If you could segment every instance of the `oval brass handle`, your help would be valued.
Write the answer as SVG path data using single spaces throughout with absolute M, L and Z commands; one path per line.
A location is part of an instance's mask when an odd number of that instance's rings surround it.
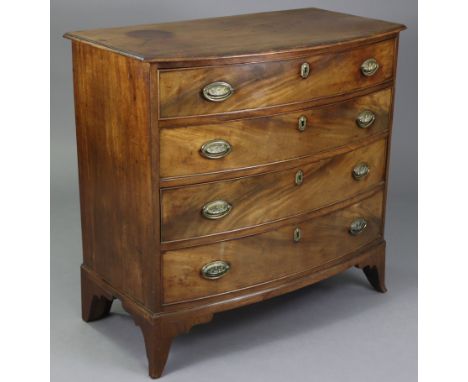
M 306 129 L 307 125 L 307 117 L 305 116 L 300 116 L 298 120 L 298 129 L 301 133 L 302 132 Z
M 297 185 L 301 185 L 303 182 L 304 178 L 304 174 L 302 170 L 298 170 L 295 175 L 295 184 Z
M 302 237 L 302 230 L 298 227 L 294 229 L 293 235 L 293 239 L 296 243 L 300 241 Z
M 222 158 L 226 156 L 231 152 L 232 148 L 231 144 L 229 142 L 222 139 L 217 139 L 206 142 L 202 145 L 200 151 L 202 155 L 206 158 L 211 159 L 217 159 Z
M 218 219 L 224 217 L 230 213 L 232 209 L 232 205 L 224 200 L 215 200 L 204 205 L 202 209 L 202 214 L 205 218 L 213 220 Z
M 361 128 L 367 128 L 371 126 L 374 122 L 376 118 L 376 114 L 369 110 L 364 110 L 357 116 L 356 121 L 357 125 Z
M 371 76 L 375 74 L 378 70 L 379 69 L 379 65 L 376 59 L 374 58 L 370 58 L 366 60 L 361 64 L 361 71 L 364 76 Z
M 354 236 L 355 236 L 363 232 L 367 226 L 368 223 L 367 222 L 364 218 L 358 218 L 352 222 L 349 228 L 349 233 Z
M 301 77 L 304 79 L 308 77 L 310 73 L 310 65 L 306 62 L 301 65 L 300 72 Z
M 229 98 L 234 92 L 234 88 L 227 82 L 218 81 L 210 84 L 204 87 L 202 92 L 204 97 L 208 100 L 214 102 L 220 102 L 225 100 Z
M 369 165 L 366 163 L 362 162 L 355 166 L 352 172 L 353 178 L 356 180 L 361 180 L 367 176 L 369 174 L 370 170 Z
M 230 264 L 227 262 L 221 260 L 217 260 L 207 264 L 202 267 L 201 271 L 202 277 L 209 280 L 213 280 L 218 279 L 224 276 L 230 269 Z

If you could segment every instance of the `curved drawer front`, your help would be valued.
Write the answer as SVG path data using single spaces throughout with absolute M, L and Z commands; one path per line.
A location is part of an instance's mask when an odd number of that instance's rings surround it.
M 255 236 L 203 246 L 166 252 L 163 256 L 163 273 L 164 303 L 167 304 L 207 297 L 263 283 L 318 267 L 358 249 L 381 236 L 383 193 L 379 192 L 369 198 L 344 209 L 291 226 L 287 226 Z M 367 226 L 358 234 L 350 234 L 350 228 L 358 219 L 364 219 Z M 207 275 L 207 269 L 212 273 Z
M 386 138 L 345 154 L 296 168 L 237 179 L 176 188 L 161 189 L 161 197 L 162 241 L 175 241 L 220 233 L 257 225 L 304 213 L 348 198 L 384 180 L 386 157 Z M 229 206 L 229 214 L 223 214 L 222 218 L 208 219 L 201 212 L 215 200 L 219 206 Z M 365 165 L 370 170 L 364 174 Z
M 161 129 L 160 164 L 160 175 L 164 178 L 203 174 L 239 169 L 293 159 L 314 154 L 342 146 L 388 130 L 391 99 L 391 89 L 386 89 L 379 92 L 329 106 L 266 117 L 247 119 L 216 124 L 187 127 L 165 128 Z M 206 147 L 220 142 L 226 142 L 224 146 L 217 145 L 218 151 L 225 149 L 218 157 L 206 155 Z M 365 124 L 359 125 L 357 120 L 360 115 L 368 119 L 361 119 Z M 362 112 L 371 112 L 374 120 L 368 118 Z
M 190 116 L 215 114 L 282 105 L 341 94 L 376 85 L 392 78 L 395 40 L 388 40 L 375 44 L 361 47 L 338 53 L 327 53 L 291 60 L 222 66 L 163 70 L 159 70 L 159 102 L 160 118 L 172 118 Z M 375 59 L 377 66 L 368 65 L 368 72 L 360 67 L 370 59 Z M 309 67 L 305 74 L 304 63 Z

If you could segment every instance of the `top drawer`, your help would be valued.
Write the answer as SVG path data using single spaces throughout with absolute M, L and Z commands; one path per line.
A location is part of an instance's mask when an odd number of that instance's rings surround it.
M 338 95 L 376 85 L 390 79 L 393 74 L 393 64 L 395 43 L 393 39 L 338 53 L 317 54 L 299 59 L 223 66 L 167 70 L 159 70 L 160 88 L 159 94 L 160 104 L 160 119 L 214 114 L 283 105 L 311 100 L 318 98 Z

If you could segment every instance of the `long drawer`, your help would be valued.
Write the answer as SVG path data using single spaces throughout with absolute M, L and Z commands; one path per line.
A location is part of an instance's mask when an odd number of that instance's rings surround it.
M 391 100 L 391 89 L 386 89 L 379 92 L 360 97 L 341 103 L 291 113 L 205 125 L 168 128 L 162 128 L 160 135 L 160 176 L 164 178 L 179 177 L 198 174 L 217 173 L 237 169 L 248 168 L 295 159 L 346 145 L 383 132 L 388 129 Z
M 255 236 L 208 245 L 166 252 L 163 256 L 163 285 L 164 303 L 168 304 L 196 299 L 233 291 L 271 281 L 315 268 L 354 251 L 378 238 L 381 234 L 383 197 L 383 193 L 379 192 L 370 197 L 346 208 L 293 226 L 287 226 Z
M 162 119 L 188 116 L 207 115 L 269 107 L 294 103 L 342 94 L 376 85 L 392 78 L 395 43 L 393 39 L 375 44 L 364 46 L 343 52 L 318 54 L 291 60 L 242 64 L 225 66 L 159 70 L 159 114 Z
M 386 138 L 345 154 L 296 168 L 236 179 L 161 190 L 161 233 L 163 242 L 187 239 L 236 230 L 286 218 L 304 213 L 330 204 L 337 201 L 344 200 L 384 181 L 386 158 Z

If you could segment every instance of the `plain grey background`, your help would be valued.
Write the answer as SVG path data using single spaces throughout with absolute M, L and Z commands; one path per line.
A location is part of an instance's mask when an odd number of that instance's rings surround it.
M 308 7 L 316 7 L 403 23 L 410 28 L 401 33 L 386 232 L 387 246 L 387 294 L 383 295 L 371 290 L 361 271 L 355 269 L 305 289 L 258 304 L 217 315 L 211 323 L 193 328 L 189 334 L 179 337 L 174 341 L 163 378 L 166 382 L 181 381 L 318 381 L 322 382 L 355 381 L 405 382 L 417 380 L 417 0 L 399 0 L 256 1 L 242 0 L 162 1 L 138 0 L 51 0 L 51 339 L 51 380 L 56 381 L 148 381 L 146 356 L 142 336 L 128 315 L 115 303 L 110 317 L 91 324 L 82 323 L 80 316 L 79 266 L 81 262 L 81 239 L 70 43 L 61 37 L 67 31 L 212 17 L 255 12 Z

